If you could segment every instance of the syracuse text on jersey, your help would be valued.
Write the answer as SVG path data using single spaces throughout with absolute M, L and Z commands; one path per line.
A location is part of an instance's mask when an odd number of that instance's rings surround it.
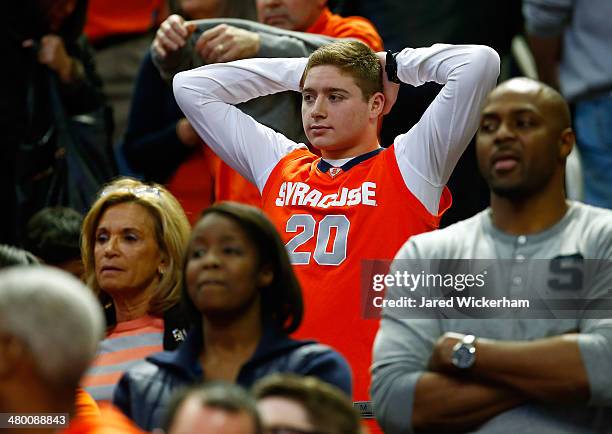
M 289 205 L 307 206 L 323 208 L 349 206 L 353 206 L 361 204 L 368 206 L 376 206 L 376 183 L 372 182 L 363 182 L 360 187 L 353 189 L 343 187 L 336 193 L 325 195 L 318 190 L 302 182 L 283 182 L 280 187 L 278 195 L 275 202 L 276 206 L 281 207 Z

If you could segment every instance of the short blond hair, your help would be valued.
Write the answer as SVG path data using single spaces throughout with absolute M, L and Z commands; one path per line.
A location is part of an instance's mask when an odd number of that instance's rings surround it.
M 337 67 L 343 73 L 353 77 L 357 85 L 361 90 L 365 100 L 368 101 L 371 96 L 378 92 L 383 92 L 382 68 L 379 59 L 372 49 L 363 43 L 358 41 L 349 40 L 335 42 L 321 47 L 312 53 L 302 76 L 300 83 L 302 89 L 307 76 L 311 69 L 317 66 L 321 66 L 328 65 Z
M 103 291 L 96 280 L 94 249 L 97 229 L 100 219 L 105 211 L 112 206 L 123 203 L 134 203 L 140 205 L 148 211 L 153 219 L 155 236 L 160 250 L 167 260 L 168 264 L 160 281 L 158 289 L 151 298 L 149 306 L 149 313 L 159 316 L 166 310 L 177 303 L 180 298 L 183 273 L 182 266 L 184 253 L 188 244 L 191 229 L 187 218 L 183 209 L 175 197 L 166 189 L 162 186 L 157 184 L 147 184 L 131 178 L 124 177 L 113 181 L 104 187 L 84 219 L 81 240 L 81 250 L 86 282 L 99 296 Z

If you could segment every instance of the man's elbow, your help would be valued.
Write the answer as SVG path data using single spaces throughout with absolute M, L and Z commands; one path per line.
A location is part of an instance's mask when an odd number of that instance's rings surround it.
M 413 432 L 413 425 L 412 404 L 409 392 L 400 388 L 396 388 L 397 385 L 395 381 L 386 382 L 377 381 L 373 381 L 371 392 L 376 419 L 385 433 L 390 434 L 408 434 Z
M 182 101 L 183 102 L 188 84 L 190 80 L 189 71 L 183 71 L 185 72 L 180 72 L 175 75 L 172 81 L 173 92 L 176 100 L 180 107 L 183 107 Z
M 210 85 L 209 79 L 201 74 L 194 73 L 194 70 L 178 72 L 174 77 L 172 83 L 174 96 L 177 103 L 180 108 L 186 116 L 193 112 L 193 107 L 202 104 L 205 99 L 207 101 L 213 98 L 208 90 Z
M 500 73 L 500 56 L 492 47 L 481 45 L 474 46 L 473 56 L 471 64 L 479 71 L 479 74 L 484 80 L 491 81 L 493 85 L 496 81 Z

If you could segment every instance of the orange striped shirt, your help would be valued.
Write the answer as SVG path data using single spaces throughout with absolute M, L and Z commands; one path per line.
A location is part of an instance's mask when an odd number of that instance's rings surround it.
M 164 324 L 163 319 L 147 315 L 135 320 L 120 322 L 100 344 L 97 357 L 84 378 L 82 385 L 86 390 L 97 401 L 111 401 L 115 387 L 124 372 L 151 354 L 163 351 L 163 336 Z

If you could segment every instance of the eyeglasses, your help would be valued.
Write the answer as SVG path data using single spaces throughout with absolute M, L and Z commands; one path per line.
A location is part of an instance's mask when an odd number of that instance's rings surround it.
M 142 186 L 133 188 L 127 187 L 120 187 L 110 186 L 100 191 L 99 197 L 104 197 L 112 193 L 124 193 L 131 194 L 137 197 L 141 197 L 149 195 L 152 195 L 159 198 L 161 195 L 161 191 L 158 187 Z

